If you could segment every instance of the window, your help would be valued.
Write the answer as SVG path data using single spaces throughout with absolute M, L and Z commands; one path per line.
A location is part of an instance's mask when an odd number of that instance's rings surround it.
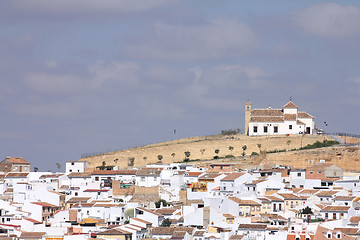
M 97 177 L 99 176 L 95 177 L 95 181 L 99 181 L 99 177 Z
M 141 177 L 141 181 L 145 181 L 145 177 Z
M 268 131 L 268 126 L 264 126 L 264 133 L 267 133 Z
M 297 173 L 297 176 L 300 177 L 301 177 L 301 173 Z
M 74 162 L 72 162 L 71 165 L 74 165 Z
M 157 177 L 154 177 L 154 181 L 157 181 Z
M 314 172 L 312 171 L 308 172 L 311 174 Z
M 258 127 L 256 126 L 253 127 L 253 132 L 256 133 L 258 132 Z
M 70 172 L 72 172 L 71 168 L 69 171 Z
M 318 173 L 322 173 L 322 171 L 318 171 Z
M 278 126 L 274 126 L 274 133 L 278 133 Z
M 292 125 L 289 125 L 289 130 L 292 130 Z

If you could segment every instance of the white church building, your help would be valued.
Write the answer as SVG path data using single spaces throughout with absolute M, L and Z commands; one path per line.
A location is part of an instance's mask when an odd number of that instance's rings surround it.
M 245 105 L 245 133 L 250 136 L 269 135 L 276 135 L 299 134 L 314 134 L 314 117 L 309 114 L 305 112 L 298 111 L 298 107 L 291 100 L 281 108 L 283 109 L 272 109 L 271 107 L 264 109 L 251 109 L 251 103 L 249 100 Z

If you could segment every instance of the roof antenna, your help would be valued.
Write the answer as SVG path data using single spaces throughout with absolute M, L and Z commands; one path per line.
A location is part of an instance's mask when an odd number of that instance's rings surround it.
M 290 95 L 290 101 L 292 101 L 292 97 Z

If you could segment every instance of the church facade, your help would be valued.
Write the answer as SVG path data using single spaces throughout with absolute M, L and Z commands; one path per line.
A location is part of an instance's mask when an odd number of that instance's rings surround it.
M 252 109 L 250 100 L 245 105 L 245 133 L 250 136 L 269 135 L 276 135 L 299 134 L 314 134 L 314 117 L 306 112 L 298 111 L 298 107 L 291 100 L 281 108 L 283 109 L 272 109 L 271 107 L 264 109 Z

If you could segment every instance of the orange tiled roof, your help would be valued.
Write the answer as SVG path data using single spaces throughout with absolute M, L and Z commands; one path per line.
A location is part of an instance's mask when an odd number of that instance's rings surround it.
M 237 198 L 237 197 L 232 196 L 230 197 L 229 198 L 229 199 L 239 204 L 240 205 L 253 205 L 251 206 L 255 205 L 260 206 L 261 204 L 255 201 L 251 200 L 245 200 Z
M 220 180 L 221 181 L 232 181 L 244 175 L 245 173 L 234 172 L 229 174 L 228 175 Z
M 284 108 L 282 109 L 289 108 L 294 108 L 298 109 L 298 106 L 296 105 L 291 101 L 290 101 L 282 107 Z

